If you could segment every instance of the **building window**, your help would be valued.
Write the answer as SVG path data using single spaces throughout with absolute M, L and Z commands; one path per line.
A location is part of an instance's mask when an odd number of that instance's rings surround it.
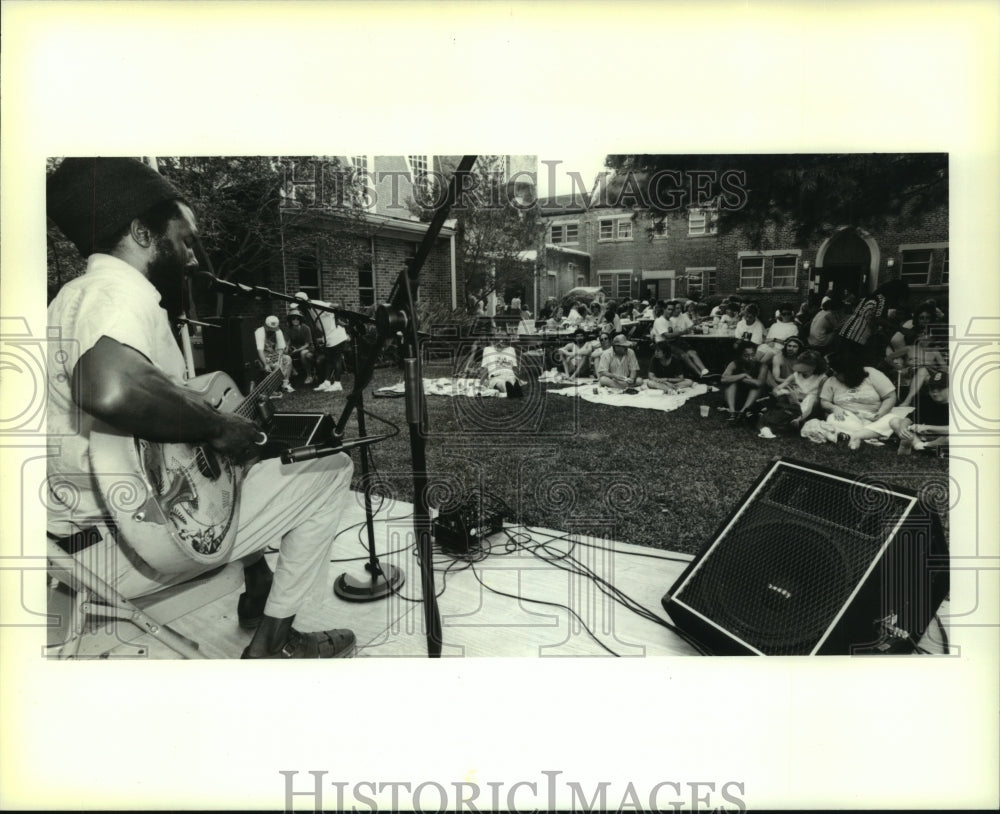
M 704 236 L 717 234 L 717 212 L 711 209 L 693 208 L 688 211 L 689 230 L 688 231 L 688 236 Z
M 367 155 L 355 155 L 350 157 L 351 164 L 356 173 L 365 175 L 369 174 L 369 164 Z
M 687 296 L 692 299 L 701 300 L 717 292 L 716 267 L 704 267 L 702 268 L 686 268 L 687 280 Z
M 358 265 L 358 281 L 359 301 L 361 306 L 371 306 L 375 303 L 374 277 L 372 265 L 370 261 L 364 261 Z
M 563 224 L 553 224 L 550 228 L 550 243 L 557 244 L 563 243 L 568 244 L 578 244 L 579 223 L 565 223 Z
M 797 256 L 777 256 L 773 258 L 772 273 L 772 288 L 796 288 L 797 266 Z
M 631 296 L 631 271 L 621 271 L 617 272 L 598 272 L 598 285 L 605 289 L 608 293 L 609 297 L 616 299 L 624 299 Z
M 632 226 L 631 217 L 613 219 L 604 219 L 599 221 L 599 241 L 620 240 L 628 240 L 632 239 Z
M 665 215 L 661 217 L 650 217 L 649 231 L 654 239 L 667 237 L 669 232 L 669 218 Z
M 945 248 L 943 251 L 942 270 L 941 285 L 949 285 L 949 249 Z
M 917 250 L 903 250 L 900 272 L 900 278 L 911 285 L 924 286 L 930 284 L 930 276 L 933 263 L 933 253 L 931 249 L 921 249 Z
M 299 289 L 307 294 L 310 299 L 320 299 L 320 278 L 316 252 L 300 254 L 297 259 L 297 263 L 299 282 Z
M 740 288 L 762 288 L 764 280 L 764 257 L 745 257 L 740 259 Z
M 430 155 L 408 155 L 407 158 L 410 169 L 412 185 L 415 191 L 426 194 L 428 196 L 433 196 L 435 191 L 434 182 L 434 176 L 430 175 L 431 163 Z

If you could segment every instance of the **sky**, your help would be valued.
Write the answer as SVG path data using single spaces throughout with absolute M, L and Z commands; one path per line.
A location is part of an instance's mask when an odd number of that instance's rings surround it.
M 547 197 L 553 194 L 567 194 L 573 191 L 573 180 L 569 173 L 579 173 L 589 191 L 593 183 L 595 176 L 605 170 L 604 161 L 606 153 L 578 151 L 570 149 L 562 151 L 550 151 L 538 155 L 538 193 L 540 197 Z M 554 166 L 555 179 L 554 188 L 551 179 L 549 166 L 545 162 L 560 162 Z

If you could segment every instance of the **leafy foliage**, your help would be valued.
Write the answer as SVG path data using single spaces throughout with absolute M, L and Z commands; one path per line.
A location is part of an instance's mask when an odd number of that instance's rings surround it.
M 299 185 L 293 200 L 288 180 L 291 168 L 307 164 L 329 177 L 336 177 L 337 159 L 322 157 L 296 159 L 262 156 L 157 158 L 157 169 L 176 186 L 195 212 L 202 243 L 218 278 L 249 284 L 264 284 L 269 270 L 281 264 L 283 252 L 307 246 L 311 248 L 322 242 L 345 254 L 358 252 L 358 237 L 364 234 L 359 202 L 350 196 L 335 197 L 338 189 L 334 184 Z M 86 264 L 55 227 L 49 226 L 49 290 L 82 272 Z M 318 212 L 336 211 L 342 215 L 338 230 L 297 229 Z M 196 290 L 196 313 L 222 312 L 222 299 Z M 49 173 L 59 164 L 58 158 L 48 161 Z
M 778 228 L 793 228 L 797 242 L 804 244 L 845 224 L 862 224 L 877 229 L 894 220 L 902 226 L 918 222 L 922 216 L 948 203 L 948 155 L 939 153 L 877 154 L 715 155 L 608 155 L 606 165 L 616 172 L 607 189 L 613 199 L 648 210 L 654 216 L 695 206 L 717 205 L 719 232 L 742 230 L 753 245 L 763 249 Z
M 457 266 L 467 292 L 483 302 L 492 292 L 527 291 L 532 289 L 536 262 L 523 259 L 521 253 L 538 245 L 546 229 L 534 197 L 535 191 L 530 184 L 513 183 L 504 175 L 502 158 L 484 154 L 475 162 L 471 178 L 465 185 L 466 194 L 461 195 L 450 213 L 455 219 L 458 250 Z M 417 201 L 412 201 L 409 208 L 423 220 L 430 220 L 434 212 Z M 455 169 L 445 167 L 446 173 Z

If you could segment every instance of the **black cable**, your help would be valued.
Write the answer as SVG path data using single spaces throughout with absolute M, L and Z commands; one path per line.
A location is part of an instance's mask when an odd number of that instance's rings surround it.
M 934 617 L 940 631 L 941 635 L 943 654 L 948 655 L 950 654 L 950 649 L 948 633 L 938 613 L 934 613 Z
M 495 594 L 520 601 L 524 601 L 536 604 L 559 608 L 565 610 L 577 619 L 583 628 L 598 645 L 611 655 L 617 657 L 621 656 L 603 643 L 583 620 L 578 613 L 568 606 L 558 603 L 521 596 L 507 593 L 491 587 L 485 584 L 474 567 L 472 569 L 473 573 L 480 585 Z

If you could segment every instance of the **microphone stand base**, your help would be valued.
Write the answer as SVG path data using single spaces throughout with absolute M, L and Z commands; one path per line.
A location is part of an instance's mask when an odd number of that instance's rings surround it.
M 399 590 L 405 580 L 403 572 L 395 566 L 391 565 L 382 566 L 383 573 L 368 579 L 358 579 L 348 574 L 341 574 L 334 582 L 333 590 L 335 595 L 347 601 L 362 602 L 380 600 Z

